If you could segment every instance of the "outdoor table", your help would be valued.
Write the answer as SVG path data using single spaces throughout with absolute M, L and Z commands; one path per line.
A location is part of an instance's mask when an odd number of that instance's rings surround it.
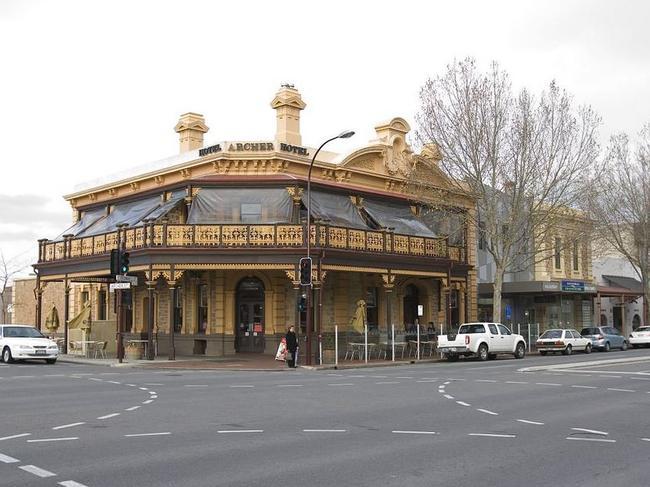
M 93 340 L 79 340 L 77 341 L 73 341 L 73 343 L 79 347 L 82 351 L 82 356 L 83 354 L 86 358 L 90 358 L 90 353 L 93 348 L 93 347 L 97 342 Z
M 137 344 L 143 344 L 144 348 L 144 357 L 147 357 L 148 344 L 148 340 L 134 339 L 129 339 L 131 340 L 127 340 L 127 344 L 132 344 L 130 343 Z

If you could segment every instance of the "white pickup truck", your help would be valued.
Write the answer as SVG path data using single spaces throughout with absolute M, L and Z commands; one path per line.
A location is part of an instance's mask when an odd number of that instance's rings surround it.
M 513 354 L 515 358 L 520 359 L 524 357 L 526 352 L 526 343 L 522 335 L 514 334 L 505 326 L 498 323 L 479 322 L 462 324 L 456 333 L 438 336 L 438 350 L 450 361 L 455 361 L 461 356 L 476 356 L 481 360 L 494 359 L 498 353 Z

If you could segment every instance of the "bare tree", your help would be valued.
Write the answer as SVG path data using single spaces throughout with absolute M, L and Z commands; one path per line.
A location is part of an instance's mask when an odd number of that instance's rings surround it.
M 606 155 L 606 170 L 598 180 L 594 180 L 594 186 L 598 188 L 589 200 L 589 209 L 593 216 L 598 236 L 602 238 L 609 248 L 623 256 L 634 268 L 642 283 L 644 302 L 644 324 L 650 324 L 650 308 L 649 304 L 650 294 L 650 122 L 641 130 L 635 150 L 631 150 L 629 137 L 624 134 L 615 135 L 610 140 Z
M 456 189 L 477 199 L 477 212 L 470 224 L 476 225 L 485 248 L 494 261 L 493 312 L 495 321 L 501 321 L 501 293 L 505 273 L 522 264 L 522 255 L 529 264 L 537 259 L 548 259 L 558 227 L 564 222 L 573 221 L 572 229 L 585 229 L 585 225 L 574 224 L 583 217 L 574 209 L 587 188 L 583 181 L 592 176 L 599 151 L 596 132 L 601 119 L 588 107 L 575 107 L 571 96 L 553 82 L 537 98 L 524 89 L 514 96 L 508 75 L 494 62 L 486 73 L 479 73 L 472 58 L 448 65 L 444 74 L 427 81 L 420 91 L 421 110 L 417 117 L 417 139 L 422 145 L 436 143 L 442 157 L 440 168 L 449 176 Z
M 6 323 L 7 319 L 7 306 L 9 303 L 8 288 L 13 278 L 27 267 L 27 263 L 19 263 L 14 259 L 5 259 L 4 254 L 0 250 L 0 302 L 2 305 L 0 308 L 0 323 Z

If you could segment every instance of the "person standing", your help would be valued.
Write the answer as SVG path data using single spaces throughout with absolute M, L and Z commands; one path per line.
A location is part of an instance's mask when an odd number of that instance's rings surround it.
M 287 364 L 289 368 L 296 368 L 296 354 L 298 347 L 298 340 L 296 335 L 294 326 L 290 326 L 290 327 L 285 337 L 286 341 L 286 345 L 289 356 L 287 356 Z

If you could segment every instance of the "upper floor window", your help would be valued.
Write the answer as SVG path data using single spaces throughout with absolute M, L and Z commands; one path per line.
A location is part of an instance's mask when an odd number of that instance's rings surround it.
M 562 268 L 561 255 L 561 239 L 559 238 L 555 238 L 554 260 L 555 268 L 555 269 L 559 269 L 558 270 Z
M 242 203 L 240 208 L 241 212 L 241 223 L 258 223 L 261 221 L 261 217 L 262 211 L 261 204 L 257 203 Z
M 579 248 L 578 241 L 574 241 L 573 244 L 573 256 L 572 254 L 573 260 L 573 270 L 578 272 L 579 268 Z

